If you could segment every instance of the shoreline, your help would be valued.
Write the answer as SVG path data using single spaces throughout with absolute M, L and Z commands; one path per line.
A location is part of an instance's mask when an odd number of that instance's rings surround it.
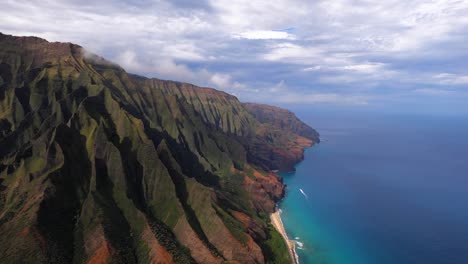
M 280 233 L 287 245 L 289 254 L 293 264 L 299 264 L 299 258 L 296 252 L 296 244 L 294 240 L 289 239 L 285 229 L 280 215 L 281 209 L 278 208 L 278 204 L 277 202 L 275 212 L 270 214 L 270 220 L 275 229 Z M 302 158 L 298 161 L 296 163 L 292 172 L 294 172 L 296 167 L 298 163 L 302 162 L 304 160 L 305 150 L 311 148 L 320 143 L 320 138 L 316 141 L 310 140 L 310 143 L 301 146 L 302 150 Z M 278 174 L 279 170 L 273 170 L 272 172 L 282 179 L 282 177 Z M 284 192 L 283 199 L 286 194 Z
M 288 237 L 282 221 L 281 218 L 280 213 L 280 209 L 279 209 L 274 212 L 274 213 L 270 214 L 270 219 L 272 224 L 275 228 L 282 236 L 287 245 L 289 254 L 293 264 L 299 264 L 298 259 L 295 248 L 295 244 L 294 240 L 290 240 Z

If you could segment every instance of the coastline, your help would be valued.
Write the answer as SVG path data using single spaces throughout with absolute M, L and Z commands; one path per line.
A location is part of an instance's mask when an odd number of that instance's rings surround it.
M 281 234 L 287 245 L 289 250 L 288 250 L 290 257 L 294 264 L 299 264 L 297 256 L 295 249 L 295 243 L 294 241 L 289 239 L 285 230 L 280 214 L 280 210 L 279 209 L 274 212 L 274 213 L 270 214 L 270 219 L 272 224 L 279 233 Z
M 296 245 L 294 240 L 290 240 L 288 237 L 285 229 L 280 215 L 281 209 L 279 209 L 277 204 L 276 211 L 271 214 L 270 213 L 270 218 L 271 222 L 274 227 L 282 236 L 287 245 L 289 254 L 293 264 L 299 264 L 299 260 L 298 256 L 296 252 Z M 305 149 L 311 148 L 312 147 L 316 144 L 320 142 L 320 139 L 316 142 L 310 140 L 307 142 L 302 142 L 300 143 L 302 151 L 302 158 L 298 161 L 295 166 L 297 166 L 297 163 L 301 162 L 304 158 Z M 278 173 L 278 170 L 272 172 Z

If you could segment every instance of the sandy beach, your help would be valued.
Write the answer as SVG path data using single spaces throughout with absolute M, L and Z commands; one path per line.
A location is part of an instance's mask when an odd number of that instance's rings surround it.
M 281 219 L 279 210 L 277 210 L 277 211 L 271 214 L 270 217 L 272 225 L 275 227 L 278 232 L 282 235 L 288 246 L 290 256 L 293 261 L 294 264 L 298 264 L 298 263 L 295 250 L 295 243 L 294 241 L 289 239 L 286 232 Z

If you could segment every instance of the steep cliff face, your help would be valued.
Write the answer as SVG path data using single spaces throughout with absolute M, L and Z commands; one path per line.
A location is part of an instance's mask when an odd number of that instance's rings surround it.
M 298 119 L 295 114 L 287 110 L 278 107 L 261 104 L 249 103 L 243 103 L 244 108 L 252 114 L 258 123 L 256 132 L 257 138 L 253 143 L 248 146 L 251 161 L 268 170 L 282 170 L 289 171 L 294 170 L 294 165 L 303 159 L 303 149 L 312 145 L 320 142 L 319 133 L 312 128 Z
M 189 84 L 145 78 L 128 74 L 120 67 L 95 55 L 88 54 L 79 46 L 68 43 L 51 43 L 35 37 L 16 37 L 0 34 L 0 238 L 0 258 L 7 263 L 218 263 L 229 261 L 244 263 L 272 263 L 287 252 L 285 248 L 270 248 L 268 241 L 273 235 L 266 216 L 285 192 L 278 176 L 264 171 L 295 163 L 297 158 L 288 152 L 304 145 L 303 137 L 287 132 L 274 132 L 268 122 L 260 122 L 233 96 L 208 88 L 200 88 Z
M 309 139 L 318 144 L 320 141 L 318 132 L 297 118 L 295 114 L 289 110 L 278 107 L 263 104 L 251 103 L 243 103 L 242 105 L 261 123 L 270 125 L 278 129 L 292 133 Z

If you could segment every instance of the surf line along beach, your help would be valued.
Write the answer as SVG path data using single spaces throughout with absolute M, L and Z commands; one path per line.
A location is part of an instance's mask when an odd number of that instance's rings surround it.
M 290 255 L 290 257 L 293 261 L 294 264 L 298 264 L 298 258 L 295 249 L 295 243 L 294 241 L 289 239 L 285 230 L 280 214 L 280 209 L 277 209 L 275 212 L 270 215 L 270 219 L 272 224 L 279 233 L 281 234 L 285 241 L 287 245 L 289 250 L 288 251 Z

